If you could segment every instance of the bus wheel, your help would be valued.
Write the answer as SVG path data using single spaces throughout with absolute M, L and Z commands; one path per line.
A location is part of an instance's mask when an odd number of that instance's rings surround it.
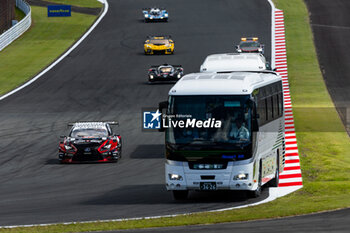
M 277 156 L 277 162 L 276 160 L 277 164 L 277 167 L 275 173 L 275 178 L 270 181 L 270 186 L 273 187 L 278 187 L 279 183 L 279 156 Z
M 173 196 L 175 200 L 186 200 L 188 195 L 188 190 L 173 190 Z

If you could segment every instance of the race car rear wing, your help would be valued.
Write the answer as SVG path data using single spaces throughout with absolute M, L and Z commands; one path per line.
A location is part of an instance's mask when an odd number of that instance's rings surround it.
M 161 66 L 167 66 L 167 65 L 171 66 L 175 68 L 182 68 L 182 65 L 175 65 L 167 64 L 163 64 L 161 65 L 151 65 L 150 68 L 157 68 Z
M 153 36 L 147 36 L 147 39 L 153 39 L 155 37 L 164 37 L 164 39 L 171 39 L 171 36 L 169 35 L 157 35 Z
M 148 11 L 152 9 L 152 7 L 147 8 L 142 8 L 143 11 Z M 167 8 L 161 7 L 153 7 L 154 8 L 158 8 L 160 10 L 164 10 Z
M 72 126 L 76 124 L 85 124 L 83 123 L 90 124 L 102 124 L 117 125 L 118 127 L 119 123 L 120 122 L 114 121 L 102 121 L 104 122 L 98 121 L 84 121 L 82 122 L 78 122 L 68 123 L 68 126 Z

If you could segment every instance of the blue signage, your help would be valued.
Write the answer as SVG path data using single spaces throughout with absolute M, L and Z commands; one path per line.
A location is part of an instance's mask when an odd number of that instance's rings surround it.
M 48 5 L 47 7 L 48 13 L 48 17 L 67 17 L 71 16 L 71 5 Z

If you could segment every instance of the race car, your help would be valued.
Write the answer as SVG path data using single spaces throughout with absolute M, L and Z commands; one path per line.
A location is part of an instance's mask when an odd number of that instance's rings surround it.
M 163 65 L 151 66 L 148 72 L 148 76 L 149 82 L 162 81 L 176 81 L 180 79 L 183 75 L 183 69 L 181 65 L 175 65 L 165 64 L 161 64 Z
M 142 12 L 143 12 L 145 22 L 146 22 L 163 21 L 167 22 L 168 20 L 168 12 L 164 9 L 162 9 L 158 7 L 154 7 L 152 8 L 144 8 Z
M 258 37 L 243 37 L 245 38 L 241 38 L 241 41 L 239 45 L 235 46 L 237 52 L 242 53 L 259 53 L 264 54 L 264 45 L 260 43 Z
M 111 125 L 118 125 L 118 122 L 77 122 L 68 124 L 68 125 L 72 127 L 68 136 L 61 136 L 62 140 L 59 144 L 59 149 L 58 158 L 61 163 L 97 162 L 117 162 L 121 158 L 122 146 L 121 136 L 112 133 Z
M 171 38 L 170 36 L 148 36 L 145 42 L 144 43 L 144 52 L 146 55 L 157 54 L 173 54 L 174 52 L 174 42 Z

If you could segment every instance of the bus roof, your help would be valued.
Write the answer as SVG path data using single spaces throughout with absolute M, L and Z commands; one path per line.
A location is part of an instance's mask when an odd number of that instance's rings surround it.
M 183 76 L 171 89 L 169 92 L 169 95 L 242 95 L 251 94 L 255 89 L 281 80 L 280 76 L 277 75 L 277 73 L 271 71 L 269 72 L 241 72 L 219 73 L 194 73 Z
M 262 54 L 258 53 L 228 53 L 224 54 L 214 54 L 207 56 L 200 69 L 200 72 L 214 72 L 235 71 L 259 71 L 266 70 L 266 59 Z

